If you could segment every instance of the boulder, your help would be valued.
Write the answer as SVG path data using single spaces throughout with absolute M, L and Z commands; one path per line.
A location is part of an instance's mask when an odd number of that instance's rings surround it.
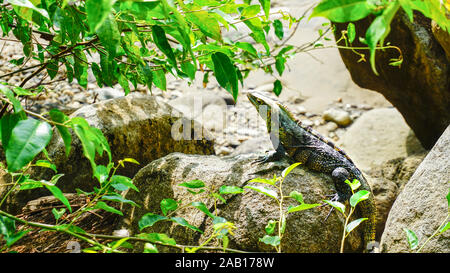
M 217 191 L 222 185 L 233 186 L 257 185 L 248 181 L 256 177 L 271 178 L 275 175 L 280 176 L 282 171 L 291 164 L 285 160 L 276 162 L 256 164 L 253 163 L 262 154 L 250 154 L 220 157 L 208 155 L 189 155 L 178 153 L 172 153 L 149 164 L 140 170 L 132 180 L 140 191 L 131 190 L 124 196 L 136 202 L 141 207 L 131 207 L 125 203 L 122 208 L 125 218 L 116 229 L 127 229 L 131 234 L 156 232 L 165 233 L 176 240 L 178 244 L 199 245 L 209 237 L 212 231 L 211 218 L 195 208 L 188 206 L 176 212 L 173 216 L 185 218 L 190 224 L 204 230 L 203 234 L 194 231 L 168 221 L 161 221 L 140 231 L 137 225 L 142 216 L 149 212 L 162 215 L 160 203 L 163 199 L 171 198 L 186 204 L 195 201 L 202 201 L 211 212 L 235 224 L 234 236 L 230 236 L 229 248 L 255 252 L 274 251 L 274 248 L 259 241 L 265 234 L 265 227 L 269 220 L 279 220 L 279 204 L 273 199 L 260 193 L 247 189 L 242 194 L 224 195 L 226 202 L 218 201 L 216 206 L 208 191 L 194 195 L 188 192 L 180 183 L 197 179 L 202 180 L 211 191 Z M 345 219 L 340 214 L 333 212 L 325 223 L 324 220 L 329 211 L 330 207 L 321 207 L 288 214 L 286 221 L 286 231 L 281 243 L 283 252 L 338 252 Z M 326 196 L 335 192 L 334 184 L 329 176 L 307 170 L 305 167 L 299 166 L 288 175 L 283 184 L 283 195 L 287 195 L 294 190 L 302 193 L 306 203 L 320 203 Z M 347 237 L 345 252 L 361 251 L 363 227 L 359 227 Z M 292 205 L 298 205 L 295 200 L 287 198 L 284 204 L 284 209 Z M 169 249 L 164 250 L 170 252 L 177 250 Z
M 450 74 L 450 65 L 444 49 L 446 45 L 439 42 L 433 34 L 430 20 L 419 13 L 414 13 L 414 22 L 410 21 L 408 17 L 403 11 L 398 11 L 391 24 L 391 31 L 384 41 L 401 48 L 404 60 L 401 67 L 389 66 L 390 59 L 399 57 L 399 53 L 395 50 L 376 50 L 376 63 L 379 76 L 375 75 L 372 70 L 369 62 L 358 62 L 360 56 L 355 54 L 350 50 L 340 49 L 341 56 L 355 83 L 361 87 L 370 89 L 379 92 L 397 108 L 422 144 L 427 149 L 431 148 L 446 128 L 450 122 Z M 356 34 L 363 37 L 371 22 L 371 17 L 356 22 Z M 347 29 L 347 24 L 337 24 L 336 37 L 341 37 L 341 31 Z M 352 46 L 359 47 L 366 46 L 356 39 Z
M 371 186 L 374 196 L 375 202 L 377 209 L 377 217 L 376 221 L 377 225 L 376 232 L 376 240 L 379 241 L 383 232 L 388 215 L 393 203 L 417 168 L 420 164 L 426 155 L 426 151 L 422 153 L 411 155 L 407 157 L 402 157 L 390 160 L 378 166 L 374 167 L 367 173 L 365 175 Z
M 368 111 L 358 118 L 342 137 L 338 143 L 341 148 L 345 151 L 361 170 L 368 172 L 374 167 L 381 165 L 390 160 L 398 158 L 404 158 L 410 155 L 419 153 L 425 151 L 398 111 L 393 108 L 383 108 Z
M 352 119 L 347 111 L 338 109 L 331 108 L 331 109 L 326 110 L 323 114 L 323 119 L 326 121 L 331 121 L 335 123 L 340 126 L 344 127 L 349 125 L 352 123 Z
M 141 167 L 156 159 L 164 156 L 172 152 L 181 152 L 191 154 L 214 154 L 214 143 L 202 128 L 200 124 L 191 120 L 184 118 L 182 114 L 163 102 L 159 98 L 148 95 L 132 94 L 128 96 L 104 101 L 81 108 L 71 115 L 85 118 L 90 125 L 100 129 L 107 138 L 111 148 L 113 162 L 126 158 L 134 158 L 142 165 L 127 164 L 126 168 L 119 168 L 117 174 L 133 177 Z M 90 163 L 83 155 L 81 144 L 77 137 L 73 135 L 71 154 L 66 158 L 63 141 L 56 131 L 47 149 L 49 156 L 57 167 L 58 173 L 65 174 L 58 182 L 57 186 L 64 192 L 75 192 L 76 187 L 86 191 L 92 190 L 97 183 L 93 178 Z M 6 203 L 6 209 L 12 212 L 19 211 L 26 202 L 48 194 L 48 190 L 40 189 L 22 191 L 12 195 Z M 47 180 L 54 174 L 50 169 L 37 168 L 32 171 L 32 178 L 38 180 L 43 179 Z M 95 161 L 107 165 L 107 155 Z M 0 187 L 5 193 L 8 187 Z M 179 130 L 187 129 L 181 135 Z
M 445 131 L 436 144 L 421 163 L 400 194 L 394 203 L 389 214 L 381 240 L 381 247 L 383 252 L 412 252 L 409 247 L 404 229 L 405 228 L 409 229 L 415 232 L 419 240 L 419 245 L 422 245 L 435 231 L 448 215 L 448 201 L 445 196 L 449 193 L 450 161 L 450 125 Z M 450 233 L 446 232 L 430 240 L 422 250 L 422 252 L 445 253 L 450 253 Z

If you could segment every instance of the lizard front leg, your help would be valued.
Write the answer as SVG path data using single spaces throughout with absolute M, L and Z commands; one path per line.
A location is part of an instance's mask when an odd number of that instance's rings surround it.
M 335 183 L 336 193 L 330 196 L 331 197 L 332 197 L 331 201 L 337 201 L 342 202 L 347 200 L 350 198 L 351 194 L 349 190 L 349 186 L 345 182 L 349 177 L 349 173 L 345 168 L 341 167 L 336 167 L 333 171 L 331 175 L 334 182 Z M 332 206 L 324 221 L 326 221 L 334 209 Z
M 275 151 L 272 151 L 265 155 L 257 159 L 254 163 L 261 163 L 274 162 L 279 160 L 286 156 L 286 152 L 284 148 L 281 144 L 279 144 Z
M 334 182 L 337 193 L 337 201 L 338 201 L 342 202 L 347 200 L 351 197 L 351 193 L 349 185 L 345 182 L 350 176 L 349 172 L 344 168 L 342 167 L 338 167 L 333 170 L 333 171 L 331 175 Z

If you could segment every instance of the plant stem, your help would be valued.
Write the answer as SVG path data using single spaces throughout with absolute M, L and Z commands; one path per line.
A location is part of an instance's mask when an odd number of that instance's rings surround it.
M 434 237 L 440 233 L 441 232 L 439 232 L 442 227 L 446 222 L 447 224 L 447 221 L 450 215 L 450 211 L 447 215 L 447 216 L 444 220 L 431 236 L 427 239 L 417 251 L 416 253 L 419 253 L 426 244 Z

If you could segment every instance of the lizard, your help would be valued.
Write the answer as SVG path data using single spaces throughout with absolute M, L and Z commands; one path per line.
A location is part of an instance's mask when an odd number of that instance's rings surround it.
M 293 115 L 283 104 L 257 92 L 250 92 L 246 95 L 265 122 L 273 146 L 275 150 L 257 160 L 257 162 L 267 162 L 276 161 L 287 155 L 291 159 L 301 163 L 311 170 L 331 175 L 336 189 L 336 194 L 333 195 L 332 201 L 344 202 L 350 198 L 352 194 L 350 186 L 344 180 L 352 181 L 356 179 L 360 181 L 360 189 L 369 191 L 370 195 L 368 199 L 361 201 L 358 206 L 362 216 L 368 218 L 364 225 L 364 241 L 365 245 L 375 240 L 376 216 L 376 209 L 375 204 L 370 186 L 360 170 L 355 165 L 346 153 L 330 141 L 326 139 L 310 127 L 304 126 L 294 118 Z

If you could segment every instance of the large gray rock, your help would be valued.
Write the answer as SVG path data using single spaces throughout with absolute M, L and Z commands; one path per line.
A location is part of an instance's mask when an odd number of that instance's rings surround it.
M 279 219 L 278 205 L 274 200 L 267 196 L 248 189 L 242 194 L 225 196 L 226 204 L 219 201 L 217 205 L 217 211 L 214 212 L 214 202 L 207 192 L 196 195 L 191 194 L 178 184 L 198 178 L 206 183 L 207 188 L 216 191 L 223 185 L 246 186 L 249 180 L 256 177 L 273 178 L 274 174 L 280 176 L 283 169 L 290 165 L 287 161 L 259 164 L 252 164 L 261 155 L 253 154 L 222 157 L 174 153 L 154 161 L 139 171 L 133 180 L 140 192 L 130 190 L 125 197 L 138 203 L 141 207 L 131 207 L 124 205 L 123 210 L 125 218 L 118 228 L 128 229 L 133 234 L 139 233 L 138 222 L 145 213 L 161 214 L 160 201 L 166 198 L 172 198 L 185 204 L 195 201 L 203 201 L 210 211 L 234 223 L 236 227 L 228 247 L 248 251 L 274 251 L 274 249 L 260 242 L 259 239 L 265 235 L 264 229 L 268 221 Z M 288 214 L 285 235 L 282 240 L 282 252 L 338 252 L 342 233 L 344 218 L 334 211 L 325 223 L 324 221 L 330 207 L 322 207 Z M 151 227 L 147 227 L 143 232 L 163 232 L 174 238 L 179 244 L 198 245 L 212 233 L 211 219 L 197 209 L 188 206 L 171 216 L 183 217 L 191 224 L 205 231 L 203 235 L 170 222 L 158 222 Z M 330 176 L 309 171 L 300 165 L 289 174 L 283 184 L 283 194 L 287 195 L 294 190 L 302 193 L 306 203 L 319 203 L 335 190 Z M 358 227 L 347 239 L 346 251 L 361 251 L 363 227 Z M 287 199 L 283 208 L 298 204 L 292 199 Z M 166 251 L 175 251 L 174 248 Z
M 445 131 L 436 144 L 417 169 L 393 205 L 388 217 L 385 230 L 382 236 L 381 242 L 382 252 L 411 252 L 408 245 L 405 233 L 403 229 L 407 228 L 414 231 L 422 244 L 431 236 L 448 214 L 448 206 L 446 198 L 450 185 L 450 125 Z M 446 232 L 429 241 L 422 251 L 436 253 L 441 252 L 446 253 L 450 253 L 450 233 Z
M 203 129 L 200 124 L 184 118 L 182 114 L 163 102 L 158 98 L 149 95 L 131 94 L 129 96 L 108 100 L 81 108 L 71 115 L 85 118 L 90 125 L 103 131 L 110 145 L 114 162 L 126 158 L 133 158 L 142 164 L 141 165 L 127 164 L 126 168 L 119 168 L 117 174 L 133 177 L 141 167 L 156 159 L 164 156 L 172 152 L 181 152 L 191 154 L 214 154 L 214 141 L 206 139 Z M 86 191 L 92 190 L 97 183 L 92 177 L 92 170 L 89 162 L 83 155 L 81 143 L 74 134 L 70 156 L 66 157 L 63 142 L 59 134 L 55 133 L 48 147 L 49 156 L 57 167 L 59 173 L 65 174 L 58 182 L 57 186 L 65 192 L 75 192 L 76 187 Z M 41 189 L 22 191 L 12 195 L 5 205 L 10 212 L 18 211 L 26 202 L 48 194 L 48 191 Z M 37 180 L 44 179 L 48 180 L 54 174 L 50 169 L 36 168 L 32 174 L 32 178 Z M 100 164 L 107 164 L 107 155 L 95 160 Z M 184 135 L 180 134 L 179 128 L 185 130 Z M 0 187 L 5 193 L 8 187 Z
M 387 161 L 402 157 L 406 157 L 413 154 L 424 152 L 423 148 L 399 112 L 393 108 L 384 108 L 371 110 L 363 114 L 347 131 L 340 140 L 338 144 L 352 159 L 361 170 L 367 172 L 374 167 L 383 164 Z
M 379 76 L 374 75 L 369 62 L 358 62 L 359 56 L 349 50 L 341 49 L 340 54 L 355 83 L 362 87 L 377 91 L 384 95 L 400 112 L 425 148 L 430 149 L 450 123 L 450 78 L 450 64 L 444 49 L 448 45 L 448 34 L 443 39 L 437 40 L 432 32 L 431 21 L 419 13 L 415 13 L 414 22 L 410 22 L 409 17 L 401 10 L 394 18 L 391 24 L 392 29 L 385 41 L 399 47 L 402 51 L 404 61 L 400 68 L 389 65 L 390 59 L 399 57 L 399 53 L 395 50 L 378 50 L 376 54 L 376 62 Z M 356 22 L 356 32 L 358 36 L 363 36 L 371 22 L 370 17 Z M 347 24 L 337 24 L 336 36 L 341 37 L 341 30 L 347 30 Z M 352 45 L 356 47 L 365 45 L 356 40 Z M 447 43 L 441 43 L 445 38 Z
M 376 240 L 379 241 L 383 232 L 388 215 L 392 205 L 416 169 L 420 164 L 426 155 L 426 151 L 422 153 L 411 155 L 407 157 L 402 157 L 390 160 L 383 164 L 372 168 L 368 173 L 364 174 L 370 183 L 374 195 L 375 203 L 377 208 L 376 229 Z
M 368 111 L 361 116 L 347 131 L 340 140 L 338 144 L 350 157 L 361 170 L 363 170 L 371 186 L 374 196 L 377 209 L 377 233 L 376 238 L 379 240 L 383 231 L 387 217 L 392 205 L 406 183 L 425 156 L 426 152 L 421 145 L 399 112 L 393 108 L 382 108 Z

